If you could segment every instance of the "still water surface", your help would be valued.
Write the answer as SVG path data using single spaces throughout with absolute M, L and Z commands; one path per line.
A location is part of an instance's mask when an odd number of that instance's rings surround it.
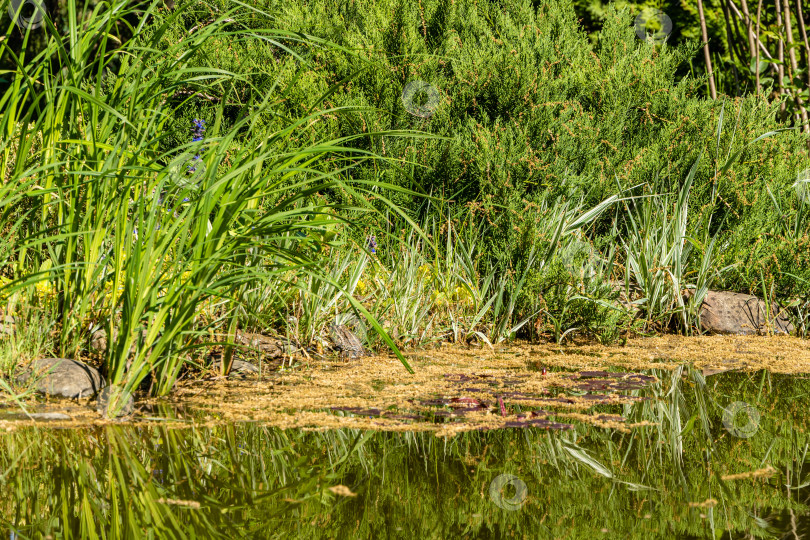
M 444 438 L 424 431 L 391 432 L 354 429 L 284 430 L 254 422 L 228 423 L 196 422 L 193 408 L 157 407 L 149 411 L 151 422 L 58 429 L 45 424 L 9 428 L 0 435 L 0 526 L 6 538 L 192 538 L 751 538 L 799 538 L 810 533 L 808 506 L 810 484 L 808 419 L 810 410 L 810 381 L 802 375 L 778 375 L 763 371 L 710 375 L 686 367 L 671 372 L 646 370 L 657 382 L 628 392 L 648 399 L 616 405 L 596 404 L 590 414 L 621 416 L 627 423 L 644 424 L 624 431 L 566 419 L 569 430 L 531 426 L 465 432 Z M 446 413 L 416 421 L 453 422 Z M 439 401 L 433 404 L 437 413 L 453 410 Z M 198 414 L 210 419 L 209 409 Z

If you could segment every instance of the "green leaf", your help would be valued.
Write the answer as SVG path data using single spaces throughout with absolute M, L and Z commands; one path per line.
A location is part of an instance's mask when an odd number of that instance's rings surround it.
M 753 73 L 757 72 L 762 73 L 768 66 L 768 62 L 764 61 L 761 58 L 758 65 L 759 69 L 757 71 L 756 61 L 756 57 L 752 57 L 749 66 L 749 70 Z

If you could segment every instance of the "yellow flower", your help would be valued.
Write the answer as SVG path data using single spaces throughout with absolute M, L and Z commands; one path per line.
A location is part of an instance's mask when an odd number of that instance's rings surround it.
M 452 296 L 453 300 L 461 305 L 470 306 L 473 304 L 473 299 L 468 290 L 463 287 L 459 286 L 454 289 Z
M 364 295 L 367 289 L 366 283 L 361 279 L 359 279 L 356 286 L 356 290 L 360 295 Z
M 436 307 L 446 307 L 449 303 L 446 296 L 444 292 L 438 291 L 434 291 L 431 296 L 431 300 Z
M 420 278 L 424 278 L 431 274 L 433 269 L 432 268 L 430 264 L 426 263 L 425 263 L 418 268 L 418 274 Z
M 35 288 L 37 295 L 40 299 L 47 299 L 51 297 L 55 294 L 55 289 L 53 285 L 50 281 L 40 281 L 35 284 Z
M 118 287 L 117 294 L 113 295 L 112 287 L 113 281 L 105 281 L 104 289 L 103 290 L 104 294 L 103 298 L 104 300 L 104 304 L 113 307 L 114 305 L 120 297 L 124 290 L 123 284 Z
M 9 284 L 12 280 L 9 278 L 2 276 L 0 276 L 0 289 L 1 289 Z M 5 303 L 9 298 L 8 294 L 6 293 L 0 292 L 0 303 Z

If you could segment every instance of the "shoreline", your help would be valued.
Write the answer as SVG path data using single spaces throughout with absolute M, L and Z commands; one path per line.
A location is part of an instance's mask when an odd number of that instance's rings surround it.
M 774 375 L 810 375 L 810 342 L 790 336 L 666 336 L 629 339 L 626 345 L 573 344 L 561 347 L 555 344 L 515 343 L 496 348 L 453 345 L 405 352 L 416 373 L 410 376 L 394 355 L 377 355 L 349 361 L 312 359 L 307 367 L 225 380 L 220 377 L 182 380 L 168 397 L 138 399 L 136 416 L 122 420 L 107 420 L 96 412 L 93 399 L 76 400 L 48 398 L 29 405 L 33 411 L 68 414 L 71 420 L 0 420 L 0 430 L 36 426 L 60 428 L 75 428 L 108 425 L 172 424 L 179 428 L 232 423 L 257 422 L 268 427 L 310 429 L 356 428 L 389 431 L 432 431 L 438 436 L 450 436 L 463 431 L 505 428 L 510 421 L 528 421 L 524 413 L 538 407 L 548 410 L 549 422 L 577 421 L 624 431 L 635 426 L 613 422 L 588 413 L 594 408 L 617 406 L 637 400 L 635 390 L 657 383 L 679 368 L 694 369 L 706 377 L 721 373 L 767 371 Z M 447 412 L 448 405 L 452 410 L 447 423 L 421 422 L 437 411 Z M 498 398 L 502 396 L 508 411 L 497 409 Z M 607 381 L 604 389 L 589 383 Z M 605 377 L 616 370 L 623 370 L 612 379 Z M 585 395 L 601 397 L 597 401 L 581 398 Z

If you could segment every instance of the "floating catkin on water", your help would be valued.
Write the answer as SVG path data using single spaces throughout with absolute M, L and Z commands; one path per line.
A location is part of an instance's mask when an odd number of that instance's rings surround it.
M 193 412 L 194 421 L 203 425 L 255 420 L 274 427 L 313 429 L 354 428 L 390 431 L 427 431 L 443 437 L 465 432 L 507 428 L 535 428 L 566 430 L 579 423 L 625 432 L 646 423 L 633 423 L 615 413 L 593 407 L 634 405 L 650 400 L 650 390 L 669 384 L 669 372 L 689 364 L 706 376 L 731 370 L 750 372 L 765 369 L 775 374 L 810 373 L 810 344 L 795 337 L 722 336 L 702 337 L 667 336 L 656 338 L 630 339 L 625 347 L 584 344 L 562 347 L 552 344 L 518 344 L 497 349 L 451 346 L 409 354 L 416 374 L 406 374 L 397 358 L 388 355 L 348 361 L 310 359 L 308 369 L 279 372 L 265 369 L 265 379 L 249 378 L 238 381 L 191 380 L 180 383 L 173 394 L 177 404 Z M 101 419 L 66 409 L 74 419 L 64 425 L 95 423 Z M 654 375 L 639 370 L 656 370 Z M 136 416 L 131 422 L 145 422 Z

